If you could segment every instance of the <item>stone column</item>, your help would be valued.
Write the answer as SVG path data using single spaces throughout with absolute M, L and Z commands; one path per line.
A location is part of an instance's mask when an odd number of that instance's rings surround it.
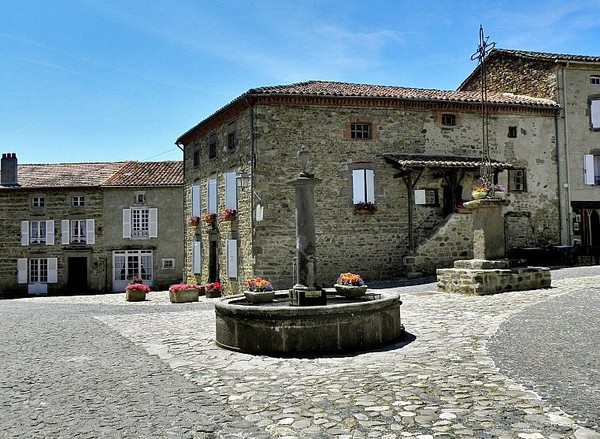
M 315 282 L 317 274 L 316 253 L 315 212 L 314 189 L 321 181 L 313 176 L 306 174 L 289 182 L 295 189 L 296 225 L 296 247 L 297 265 L 296 270 L 297 278 L 297 282 L 293 289 L 299 291 L 312 291 L 319 290 Z
M 502 208 L 504 205 L 504 201 L 500 199 L 482 199 L 465 203 L 464 206 L 473 210 L 473 255 L 474 259 L 483 259 L 487 260 L 496 259 L 501 259 L 505 257 L 505 244 L 504 223 L 502 215 Z

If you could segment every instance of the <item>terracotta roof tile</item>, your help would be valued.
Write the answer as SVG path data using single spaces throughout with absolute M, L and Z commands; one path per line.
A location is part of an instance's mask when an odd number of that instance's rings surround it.
M 445 168 L 479 168 L 481 163 L 481 158 L 460 157 L 452 156 L 426 156 L 403 154 L 391 154 L 383 154 L 385 159 L 398 165 L 403 168 L 422 168 L 426 167 Z M 491 164 L 492 168 L 501 169 L 513 169 L 513 164 L 491 160 Z
M 481 102 L 481 96 L 480 92 L 427 89 L 350 83 L 326 81 L 309 81 L 294 84 L 262 87 L 249 90 L 246 94 L 263 95 L 292 95 L 315 96 L 350 97 L 381 98 L 390 98 L 408 100 L 447 101 L 473 103 Z M 543 99 L 506 93 L 489 93 L 488 101 L 492 103 L 530 105 L 540 106 L 557 107 L 556 102 L 547 99 Z
M 98 186 L 107 178 L 123 166 L 127 162 L 107 162 L 87 163 L 82 163 L 35 164 L 19 164 L 17 170 L 18 187 L 29 187 L 33 188 L 52 187 L 87 187 Z
M 570 61 L 590 63 L 596 63 L 600 62 L 600 56 L 577 55 L 540 52 L 529 51 L 509 49 L 504 49 L 496 48 L 491 51 L 489 56 L 496 56 L 509 55 L 521 58 L 538 60 L 556 62 Z
M 129 162 L 122 167 L 103 183 L 103 186 L 152 186 L 183 185 L 183 161 L 160 161 L 158 162 Z
M 183 181 L 183 162 L 178 161 L 145 162 L 125 161 L 118 162 L 97 162 L 42 164 L 18 164 L 17 179 L 19 184 L 14 188 L 37 188 L 96 187 L 107 185 L 112 186 L 145 186 L 168 185 L 181 185 Z M 0 190 L 10 188 L 1 186 Z

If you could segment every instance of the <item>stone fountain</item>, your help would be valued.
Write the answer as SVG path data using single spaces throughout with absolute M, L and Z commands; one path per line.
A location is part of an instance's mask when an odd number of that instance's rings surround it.
M 303 148 L 298 154 L 301 170 L 299 176 L 288 183 L 295 188 L 296 228 L 296 284 L 288 291 L 277 292 L 272 303 L 251 304 L 239 296 L 225 299 L 215 304 L 216 322 L 216 344 L 224 348 L 254 354 L 309 356 L 337 353 L 363 351 L 399 341 L 405 334 L 400 318 L 400 297 L 390 293 L 370 294 L 354 299 L 327 293 L 325 289 L 317 285 L 317 261 L 315 230 L 315 205 L 314 194 L 315 188 L 321 181 L 307 171 L 309 153 Z

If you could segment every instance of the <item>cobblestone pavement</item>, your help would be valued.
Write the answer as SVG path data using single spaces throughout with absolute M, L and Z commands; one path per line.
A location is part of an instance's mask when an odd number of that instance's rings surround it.
M 280 358 L 247 355 L 220 349 L 214 343 L 214 300 L 203 298 L 198 303 L 170 304 L 167 292 L 151 292 L 146 302 L 125 302 L 122 295 L 27 298 L 0 302 L 0 330 L 4 337 L 0 349 L 0 438 L 121 438 L 420 438 L 559 438 L 600 439 L 597 415 L 600 404 L 598 392 L 584 392 L 588 385 L 598 386 L 598 355 L 575 356 L 567 352 L 561 360 L 566 367 L 576 363 L 585 376 L 580 382 L 560 383 L 569 373 L 555 377 L 553 355 L 540 357 L 539 351 L 562 350 L 596 336 L 600 271 L 591 268 L 553 270 L 553 289 L 474 297 L 435 292 L 435 283 L 398 287 L 390 283 L 373 286 L 400 293 L 402 320 L 409 334 L 406 340 L 385 349 L 353 355 L 318 358 Z M 567 337 L 545 337 L 555 316 L 555 303 L 578 306 L 580 296 L 586 302 L 567 318 L 595 313 Z M 573 386 L 576 397 L 551 399 L 553 394 L 566 395 Z M 571 325 L 562 318 L 561 334 Z M 582 344 L 586 352 L 598 345 Z M 546 343 L 561 338 L 563 344 Z

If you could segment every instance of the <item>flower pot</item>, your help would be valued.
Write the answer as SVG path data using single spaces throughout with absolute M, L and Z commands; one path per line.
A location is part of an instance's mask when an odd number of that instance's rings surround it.
M 205 290 L 205 294 L 206 298 L 217 298 L 222 296 L 222 290 L 219 288 L 208 288 Z
M 125 292 L 125 300 L 128 301 L 145 301 L 146 299 L 146 293 L 143 291 L 136 290 L 130 289 L 126 289 Z
M 350 298 L 354 298 L 362 296 L 366 293 L 368 287 L 365 285 L 360 286 L 356 285 L 351 285 L 335 284 L 334 287 L 338 294 Z
M 194 302 L 199 300 L 199 289 L 183 289 L 176 292 L 169 291 L 169 298 L 172 303 Z
M 191 220 L 189 223 L 190 225 L 194 227 L 199 226 L 200 222 L 199 220 Z
M 248 302 L 253 303 L 264 303 L 271 302 L 274 297 L 274 291 L 245 291 L 244 294 Z
M 472 194 L 473 199 L 477 200 L 478 199 L 483 199 L 487 197 L 487 192 L 485 191 L 473 191 Z

